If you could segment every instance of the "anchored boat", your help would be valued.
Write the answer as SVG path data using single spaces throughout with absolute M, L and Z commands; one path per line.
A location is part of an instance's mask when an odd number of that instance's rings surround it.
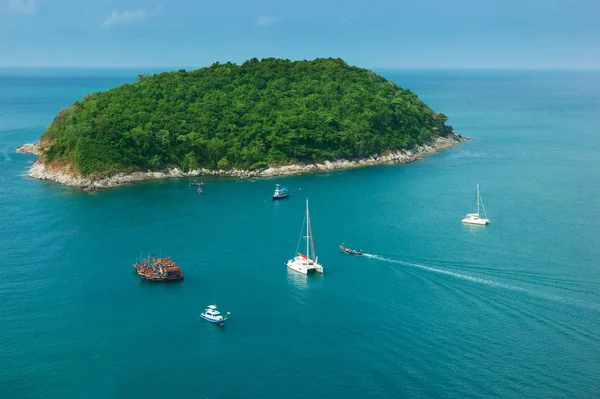
M 342 242 L 339 246 L 342 252 L 353 255 L 363 255 L 363 254 L 362 250 L 356 250 L 344 247 L 344 243 Z
M 487 217 L 479 189 L 479 185 L 477 183 L 477 213 L 467 214 L 465 218 L 462 221 L 462 223 L 476 225 L 486 225 L 490 223 L 490 221 Z M 480 217 L 480 210 L 483 211 L 484 217 Z
M 274 193 L 272 196 L 273 200 L 286 198 L 289 196 L 289 192 L 288 187 L 277 184 Z
M 208 306 L 203 313 L 200 314 L 200 317 L 209 322 L 217 324 L 222 325 L 226 322 L 227 318 L 223 317 L 219 311 L 217 310 L 217 306 L 214 304 Z
M 199 181 L 195 180 L 194 181 L 189 183 L 189 186 L 203 186 L 206 184 L 202 181 L 198 182 Z
M 323 274 L 323 266 L 317 263 L 318 259 L 315 253 L 309 212 L 308 203 L 308 198 L 306 201 L 306 211 L 305 220 L 303 223 L 303 228 L 306 221 L 306 236 L 304 237 L 306 240 L 306 255 L 299 252 L 297 247 L 296 252 L 299 254 L 292 259 L 288 260 L 286 264 L 288 268 L 301 273 L 306 274 L 318 272 Z
M 136 270 L 137 274 L 142 277 L 142 280 L 157 282 L 175 281 L 179 281 L 184 279 L 179 266 L 168 257 L 164 258 L 153 258 L 149 255 L 144 261 L 137 260 L 133 266 Z

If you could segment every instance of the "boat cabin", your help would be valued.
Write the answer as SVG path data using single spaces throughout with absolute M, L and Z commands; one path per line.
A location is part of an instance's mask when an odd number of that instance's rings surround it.
M 169 277 L 179 277 L 181 274 L 181 270 L 179 266 L 171 265 L 169 266 L 160 266 L 159 269 L 159 274 Z

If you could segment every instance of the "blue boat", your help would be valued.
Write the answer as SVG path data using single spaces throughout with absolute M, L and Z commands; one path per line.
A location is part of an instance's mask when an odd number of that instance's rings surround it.
M 288 187 L 277 184 L 274 193 L 272 197 L 273 200 L 286 198 L 289 196 L 289 192 Z

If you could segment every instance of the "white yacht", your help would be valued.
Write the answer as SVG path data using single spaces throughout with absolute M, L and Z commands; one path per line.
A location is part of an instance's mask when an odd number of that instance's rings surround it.
M 200 314 L 200 317 L 212 323 L 214 323 L 222 325 L 227 319 L 221 315 L 221 313 L 217 310 L 217 306 L 213 304 L 208 306 L 203 313 Z
M 287 261 L 287 267 L 295 271 L 305 274 L 313 273 L 316 272 L 323 273 L 323 266 L 318 263 L 318 258 L 315 254 L 313 238 L 308 205 L 308 198 L 306 201 L 306 213 L 305 217 L 306 227 L 306 236 L 303 237 L 306 239 L 306 255 L 298 252 L 298 247 L 296 251 L 298 255 Z
M 479 185 L 477 183 L 477 213 L 473 213 L 467 214 L 465 218 L 462 221 L 462 223 L 476 225 L 486 225 L 490 223 L 490 221 L 487 217 L 479 189 Z M 481 218 L 480 211 L 482 211 L 484 217 Z

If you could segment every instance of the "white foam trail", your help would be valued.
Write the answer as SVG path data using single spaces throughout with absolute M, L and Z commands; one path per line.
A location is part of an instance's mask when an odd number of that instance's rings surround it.
M 413 267 L 458 278 L 476 283 L 513 291 L 521 292 L 532 296 L 549 300 L 565 303 L 596 310 L 600 310 L 600 305 L 582 300 L 571 298 L 566 298 L 558 295 L 533 291 L 525 288 L 498 282 L 469 275 L 442 269 L 435 268 L 430 266 L 391 259 L 371 254 L 364 254 L 364 256 L 373 259 L 386 262 L 398 264 L 406 266 Z
M 7 149 L 8 148 L 4 148 L 0 150 L 0 152 L 3 156 L 5 161 L 11 162 L 12 160 Z

